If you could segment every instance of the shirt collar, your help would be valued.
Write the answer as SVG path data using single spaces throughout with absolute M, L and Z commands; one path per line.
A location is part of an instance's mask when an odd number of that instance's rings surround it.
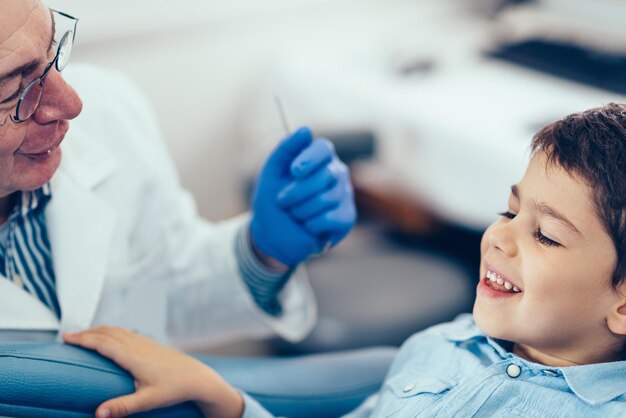
M 572 390 L 577 396 L 586 402 L 593 405 L 607 402 L 620 396 L 626 394 L 626 385 L 625 381 L 626 373 L 626 361 L 618 361 L 616 362 L 602 363 L 578 366 L 566 367 L 560 369 L 565 379 Z
M 614 362 L 565 367 L 548 367 L 552 370 L 557 370 L 562 374 L 568 385 L 575 395 L 585 402 L 592 405 L 605 403 L 622 395 L 626 394 L 626 361 Z M 450 341 L 460 343 L 473 340 L 486 342 L 490 346 L 503 358 L 516 357 L 530 368 L 544 370 L 547 366 L 527 361 L 505 350 L 499 342 L 487 336 L 477 327 L 470 314 L 463 314 L 448 327 L 444 333 L 445 337 Z
M 480 338 L 486 338 L 485 334 L 477 327 L 471 314 L 460 314 L 451 324 L 450 322 L 443 333 L 446 338 L 450 341 L 457 342 L 462 342 L 473 339 Z
M 485 342 L 502 358 L 507 358 L 512 356 L 513 354 L 508 352 L 503 346 L 482 332 L 476 325 L 471 314 L 462 314 L 457 317 L 444 332 L 444 336 L 451 342 L 460 343 L 466 342 L 472 340 Z
M 29 213 L 39 208 L 43 209 L 51 198 L 51 188 L 48 182 L 41 187 L 33 191 L 26 191 L 20 192 L 16 205 L 10 217 L 10 221 L 19 216 L 25 217 Z

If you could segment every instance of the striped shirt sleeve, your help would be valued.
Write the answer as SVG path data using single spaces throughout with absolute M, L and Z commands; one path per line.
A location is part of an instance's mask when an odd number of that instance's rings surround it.
M 265 312 L 273 316 L 279 316 L 282 312 L 282 306 L 279 300 L 279 294 L 294 271 L 292 268 L 286 272 L 275 272 L 271 270 L 262 263 L 255 254 L 252 246 L 249 228 L 249 224 L 245 224 L 238 232 L 236 238 L 235 251 L 237 262 L 244 281 L 255 303 Z

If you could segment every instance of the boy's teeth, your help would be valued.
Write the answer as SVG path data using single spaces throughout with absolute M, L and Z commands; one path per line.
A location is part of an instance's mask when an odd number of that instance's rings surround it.
M 513 292 L 518 293 L 520 292 L 520 289 L 516 286 L 513 285 L 509 282 L 499 277 L 495 272 L 487 271 L 486 277 L 492 282 L 493 282 L 505 287 L 506 290 L 513 290 Z

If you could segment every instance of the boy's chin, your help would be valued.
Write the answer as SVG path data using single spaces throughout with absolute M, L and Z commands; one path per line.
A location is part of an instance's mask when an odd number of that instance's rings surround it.
M 474 321 L 478 328 L 486 335 L 492 338 L 505 340 L 514 341 L 514 336 L 506 322 L 497 316 L 482 310 L 481 307 L 474 304 L 473 315 Z

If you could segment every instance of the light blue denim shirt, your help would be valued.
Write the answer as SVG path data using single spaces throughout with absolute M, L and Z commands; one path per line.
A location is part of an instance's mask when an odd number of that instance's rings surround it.
M 496 341 L 484 335 L 475 325 L 471 315 L 465 313 L 452 322 L 432 327 L 413 336 L 403 344 L 379 393 L 371 397 L 346 417 L 352 418 L 379 417 L 496 417 L 500 418 L 517 417 L 533 418 L 596 417 L 608 418 L 626 417 L 626 361 L 567 367 L 550 367 L 524 360 L 505 349 L 506 342 Z M 246 395 L 245 418 L 259 418 L 272 416 Z

